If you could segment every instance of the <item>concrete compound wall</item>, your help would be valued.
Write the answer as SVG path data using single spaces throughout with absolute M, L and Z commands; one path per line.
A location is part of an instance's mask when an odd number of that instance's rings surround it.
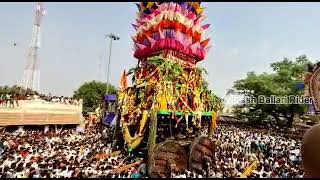
M 48 125 L 53 124 L 51 125 L 58 124 L 82 124 L 84 120 L 82 114 L 82 102 L 78 105 L 74 105 L 58 103 L 49 102 L 37 100 L 23 100 L 18 102 L 19 106 L 11 108 L 9 107 L 0 106 L 0 126 L 19 125 Z

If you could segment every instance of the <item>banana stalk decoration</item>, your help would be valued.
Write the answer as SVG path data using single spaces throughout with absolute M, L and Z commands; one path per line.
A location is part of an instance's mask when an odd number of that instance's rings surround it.
M 217 122 L 218 116 L 216 112 L 212 112 L 211 128 L 214 129 L 216 129 L 217 125 Z
M 160 91 L 158 95 L 158 103 L 160 106 L 160 110 L 167 110 L 167 100 L 165 92 L 165 84 L 163 85 L 162 83 L 162 85 L 164 88 L 163 90 L 160 86 Z
M 194 122 L 197 123 L 198 127 L 201 128 L 202 113 L 199 105 L 200 103 L 200 90 L 199 92 L 198 88 L 195 88 L 194 92 L 193 90 L 194 94 L 194 107 L 195 105 L 194 109 L 195 107 L 194 118 L 195 116 Z
M 141 137 L 139 136 L 131 137 L 130 132 L 127 124 L 126 126 L 125 124 L 124 129 L 124 138 L 125 140 L 128 144 L 128 149 L 132 149 L 132 150 L 138 146 L 141 142 L 143 138 L 143 136 Z
M 139 136 L 143 136 L 144 131 L 146 123 L 147 123 L 148 117 L 148 112 L 149 111 L 145 110 L 143 112 L 142 118 L 140 122 L 139 135 Z
M 194 93 L 195 97 L 194 98 L 194 102 L 195 108 L 199 108 L 200 100 L 200 90 L 197 88 L 195 88 Z
M 160 109 L 163 110 L 167 110 L 167 103 L 166 96 L 165 95 L 161 95 L 160 98 Z
M 149 115 L 147 110 L 144 110 L 143 112 L 142 119 L 140 121 L 139 134 L 134 137 L 131 137 L 129 129 L 128 124 L 125 124 L 124 127 L 124 138 L 125 140 L 128 144 L 128 149 L 134 150 L 141 142 L 144 137 L 145 130 L 145 126 L 147 123 L 148 119 L 148 115 Z

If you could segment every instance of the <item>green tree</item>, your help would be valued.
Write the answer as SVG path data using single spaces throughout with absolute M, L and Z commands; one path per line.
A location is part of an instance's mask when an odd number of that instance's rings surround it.
M 292 61 L 286 58 L 279 62 L 272 63 L 271 66 L 274 72 L 270 73 L 263 73 L 259 75 L 253 72 L 248 72 L 246 78 L 234 82 L 233 88 L 229 90 L 228 94 L 240 94 L 246 97 L 254 97 L 257 101 L 259 96 L 263 96 L 270 97 L 272 94 L 278 97 L 291 96 L 303 96 L 303 91 L 296 89 L 295 84 L 303 81 L 304 74 L 308 64 L 310 62 L 304 54 L 295 59 L 295 61 Z M 307 106 L 303 104 L 262 104 L 257 102 L 244 104 L 236 108 L 245 108 L 249 110 L 245 112 L 238 110 L 238 117 L 245 117 L 252 121 L 257 122 L 265 119 L 271 115 L 279 124 L 282 118 L 286 120 L 286 126 L 291 127 L 293 120 L 295 114 L 301 115 L 305 113 Z
M 83 99 L 83 111 L 88 112 L 93 112 L 98 106 L 102 107 L 103 101 L 103 97 L 106 93 L 107 85 L 108 84 L 96 81 L 89 81 L 91 82 L 86 82 L 79 87 L 74 93 L 73 97 L 75 98 L 79 98 Z M 109 93 L 112 94 L 116 94 L 119 92 L 118 91 L 114 86 L 110 85 L 109 86 Z
M 6 86 L 0 86 L 0 95 L 5 94 L 10 94 L 21 95 L 19 96 L 24 95 L 25 95 L 29 94 L 27 95 L 39 94 L 38 92 L 28 89 L 26 90 L 23 88 L 17 85 L 10 86 L 4 85 Z

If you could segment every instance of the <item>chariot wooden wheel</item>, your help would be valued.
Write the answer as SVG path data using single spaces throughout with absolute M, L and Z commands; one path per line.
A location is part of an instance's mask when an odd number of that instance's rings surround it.
M 176 141 L 170 140 L 166 140 L 156 146 L 153 152 L 149 157 L 148 162 L 148 171 L 149 177 L 154 178 L 169 178 L 172 171 L 176 173 L 184 173 L 187 168 L 188 160 L 187 152 L 186 151 L 183 146 L 182 146 Z
M 202 170 L 206 170 L 205 165 L 206 167 L 206 163 L 210 163 L 210 164 L 214 163 L 215 152 L 215 148 L 214 144 L 208 137 L 204 136 L 199 136 L 201 137 L 196 138 L 190 147 L 189 160 L 189 168 L 190 170 L 201 174 Z

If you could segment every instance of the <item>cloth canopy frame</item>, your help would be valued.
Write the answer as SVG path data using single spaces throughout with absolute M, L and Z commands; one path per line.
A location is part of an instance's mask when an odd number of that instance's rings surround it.
M 109 94 L 104 96 L 104 100 L 107 102 L 113 102 L 117 101 L 117 96 L 114 94 Z

